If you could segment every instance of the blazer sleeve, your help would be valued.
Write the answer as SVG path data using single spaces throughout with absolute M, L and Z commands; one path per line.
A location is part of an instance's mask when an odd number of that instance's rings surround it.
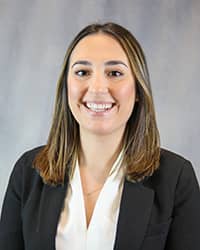
M 22 200 L 23 170 L 24 160 L 24 155 L 19 158 L 14 167 L 9 180 L 4 200 L 1 214 L 0 225 L 0 249 L 5 250 L 24 250 L 23 236 L 22 229 L 22 223 L 21 212 Z
M 165 250 L 200 250 L 200 192 L 199 185 L 192 166 L 189 161 L 185 161 L 182 169 L 180 173 L 176 188 L 174 206 L 173 214 L 173 218 L 172 222 L 168 236 Z

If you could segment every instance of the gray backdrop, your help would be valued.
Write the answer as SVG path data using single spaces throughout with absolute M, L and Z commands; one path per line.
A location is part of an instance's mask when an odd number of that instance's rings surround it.
M 110 0 L 89 0 L 85 1 L 49 0 L 0 0 L 0 110 L 0 209 L 11 170 L 15 162 L 23 152 L 41 144 L 45 144 L 50 126 L 55 96 L 56 83 L 66 48 L 71 40 L 78 31 L 86 25 L 95 21 L 113 21 L 123 25 L 133 32 L 144 48 L 149 66 L 155 102 L 158 123 L 161 135 L 162 146 L 181 154 L 192 161 L 199 180 L 200 178 L 200 159 L 199 154 L 200 118 L 199 114 L 200 102 L 199 96 L 200 92 L 199 74 L 200 70 L 200 0 L 194 0 Z

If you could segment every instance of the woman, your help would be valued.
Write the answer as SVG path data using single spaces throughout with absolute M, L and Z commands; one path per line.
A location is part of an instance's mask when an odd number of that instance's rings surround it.
M 4 201 L 0 225 L 0 249 L 9 250 L 34 250 L 38 249 L 47 250 L 79 249 L 84 250 L 112 249 L 119 250 L 195 250 L 200 249 L 200 195 L 199 186 L 191 163 L 182 157 L 171 152 L 160 148 L 159 138 L 147 66 L 143 52 L 138 42 L 129 31 L 119 25 L 112 23 L 93 24 L 86 27 L 75 37 L 68 49 L 65 57 L 62 71 L 58 83 L 53 121 L 47 144 L 31 150 L 23 154 L 17 162 L 11 175 Z

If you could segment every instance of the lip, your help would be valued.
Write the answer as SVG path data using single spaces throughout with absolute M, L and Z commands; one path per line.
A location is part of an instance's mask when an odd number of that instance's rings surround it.
M 109 101 L 84 101 L 83 104 L 89 103 L 102 104 L 113 104 L 111 105 L 115 104 L 115 102 Z
M 105 116 L 105 117 L 110 115 L 116 111 L 117 107 L 116 103 L 110 102 L 92 102 L 90 103 L 106 104 L 112 104 L 112 108 L 104 111 L 97 112 L 90 109 L 85 105 L 85 101 L 81 106 L 84 112 L 85 112 L 89 115 L 93 117 L 100 117 Z

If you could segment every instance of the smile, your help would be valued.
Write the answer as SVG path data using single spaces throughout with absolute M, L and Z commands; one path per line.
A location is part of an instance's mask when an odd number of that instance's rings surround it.
M 115 103 L 105 103 L 89 102 L 85 102 L 84 105 L 87 109 L 96 113 L 102 113 L 109 112 L 115 105 Z

